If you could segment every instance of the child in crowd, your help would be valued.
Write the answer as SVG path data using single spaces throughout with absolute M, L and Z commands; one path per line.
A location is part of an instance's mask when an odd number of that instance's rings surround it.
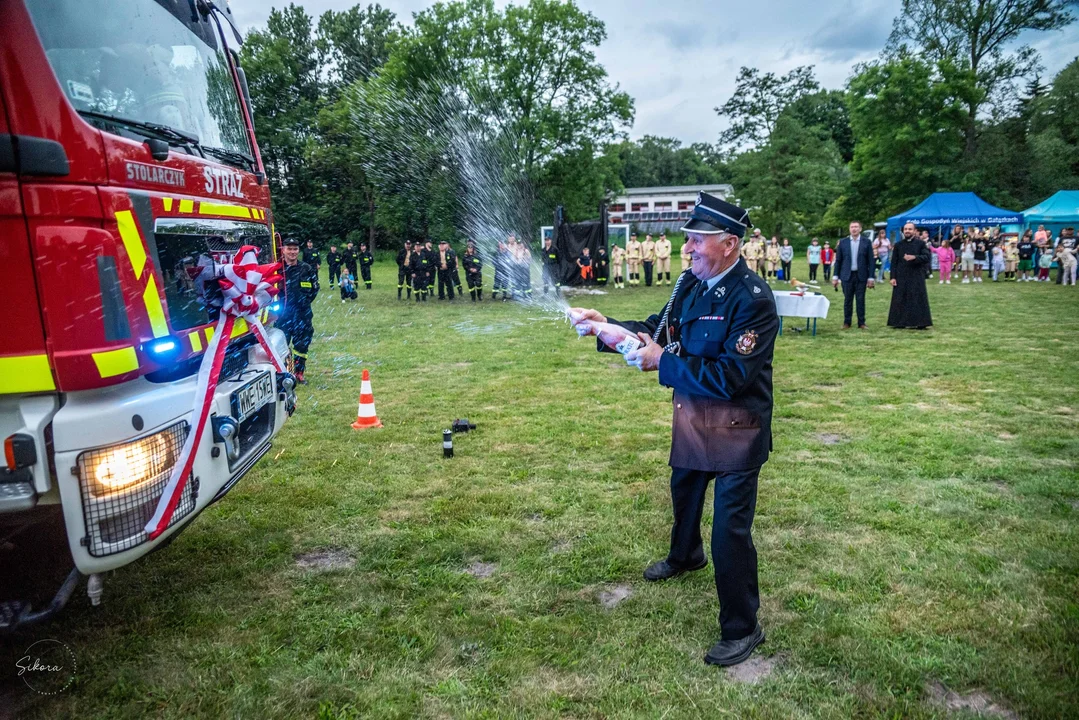
M 821 260 L 822 250 L 817 238 L 813 238 L 810 245 L 807 249 L 807 257 L 809 268 L 809 281 L 817 281 L 817 271 Z
M 960 252 L 960 262 L 962 274 L 962 284 L 969 284 L 974 270 L 975 246 L 974 242 L 968 236 L 963 240 Z
M 955 253 L 952 249 L 949 244 L 943 242 L 937 247 L 931 246 L 930 249 L 938 261 L 939 267 L 939 284 L 951 284 L 951 277 L 952 267 L 955 261 Z
M 979 231 L 974 242 L 975 247 L 974 252 L 974 277 L 973 282 L 982 283 L 982 272 L 987 265 L 987 250 L 985 240 Z
M 794 254 L 794 249 L 790 244 L 788 238 L 783 238 L 783 244 L 779 250 L 780 260 L 782 264 L 782 270 L 783 280 L 789 283 L 791 280 L 791 266 Z
M 766 260 L 768 265 L 767 276 L 769 282 L 777 276 L 777 269 L 780 258 L 780 247 L 777 238 L 773 236 L 766 250 Z
M 830 243 L 826 241 L 821 252 L 821 261 L 823 265 L 825 282 L 830 282 L 835 258 L 835 251 L 830 247 Z
M 1017 245 L 1017 241 L 1014 239 L 1007 243 L 1005 251 L 1005 279 L 1017 280 L 1016 272 L 1018 267 L 1019 255 Z
M 1004 250 L 997 244 L 992 246 L 991 255 L 991 274 L 993 282 L 998 282 L 1000 274 L 1004 272 L 1005 268 Z
M 582 249 L 582 254 L 577 260 L 577 264 L 580 269 L 581 279 L 587 283 L 592 280 L 593 276 L 592 258 L 590 256 L 590 249 L 586 247 Z
M 1043 250 L 1040 254 L 1038 260 L 1038 275 L 1037 280 L 1041 282 L 1049 282 L 1050 268 L 1051 268 L 1054 260 L 1054 255 L 1051 251 Z
M 340 293 L 343 304 L 347 299 L 356 300 L 358 296 L 356 291 L 355 280 L 351 275 L 347 267 L 342 267 L 340 278 Z

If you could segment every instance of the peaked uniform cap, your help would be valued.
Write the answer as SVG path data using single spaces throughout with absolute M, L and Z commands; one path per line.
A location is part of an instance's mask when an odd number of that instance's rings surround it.
M 685 232 L 693 232 L 703 234 L 716 234 L 727 232 L 734 234 L 741 238 L 752 224 L 747 211 L 708 193 L 700 192 L 695 206 L 686 225 L 680 229 Z

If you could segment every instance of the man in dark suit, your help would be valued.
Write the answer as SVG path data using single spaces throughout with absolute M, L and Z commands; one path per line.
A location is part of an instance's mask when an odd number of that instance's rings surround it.
M 634 332 L 644 345 L 626 354 L 626 361 L 644 371 L 657 371 L 660 384 L 673 389 L 673 419 L 671 453 L 671 492 L 674 515 L 669 555 L 645 569 L 645 580 L 665 580 L 706 567 L 707 561 L 699 529 L 708 482 L 715 480 L 711 550 L 720 605 L 721 638 L 704 657 L 708 664 L 733 665 L 745 661 L 765 637 L 756 617 L 759 606 L 756 551 L 751 538 L 759 472 L 771 449 L 772 361 L 779 320 L 770 287 L 740 259 L 740 245 L 750 221 L 747 211 L 702 192 L 684 230 L 691 267 L 680 275 L 666 307 L 643 322 L 615 321 L 593 310 L 571 309 L 579 334 L 597 335 L 599 350 L 608 351 Z
M 865 301 L 866 289 L 874 286 L 874 271 L 875 261 L 871 242 L 861 236 L 862 226 L 856 220 L 849 225 L 850 236 L 840 241 L 836 249 L 835 272 L 833 279 L 833 287 L 842 283 L 844 298 L 844 320 L 843 329 L 850 329 L 855 302 L 857 306 L 858 327 L 866 330 Z

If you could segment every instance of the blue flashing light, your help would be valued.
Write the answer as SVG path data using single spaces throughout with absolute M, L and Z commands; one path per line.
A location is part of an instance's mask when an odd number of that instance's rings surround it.
M 153 359 L 159 362 L 165 362 L 177 355 L 181 347 L 179 341 L 174 336 L 165 336 L 148 342 L 143 344 L 143 351 Z
M 269 306 L 269 310 L 276 313 L 280 312 L 282 308 L 282 302 L 275 302 Z

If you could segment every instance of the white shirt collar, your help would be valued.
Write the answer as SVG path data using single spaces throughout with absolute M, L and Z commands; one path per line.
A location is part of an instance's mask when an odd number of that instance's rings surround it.
M 708 286 L 709 291 L 713 290 L 715 287 L 737 264 L 737 262 L 715 276 L 704 281 Z

